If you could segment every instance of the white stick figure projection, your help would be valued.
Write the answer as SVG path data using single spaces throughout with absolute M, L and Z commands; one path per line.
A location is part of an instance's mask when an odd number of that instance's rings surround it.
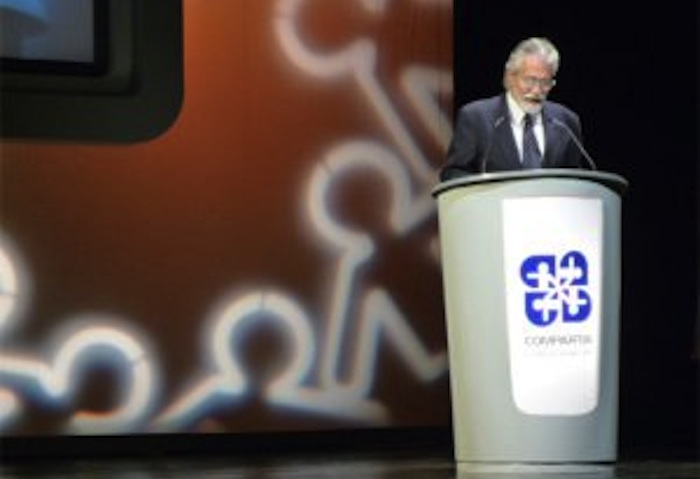
M 447 360 L 443 344 L 429 344 L 416 327 L 419 321 L 389 284 L 369 281 L 362 273 L 372 268 L 382 253 L 377 231 L 346 222 L 332 196 L 345 188 L 355 175 L 369 175 L 382 185 L 385 200 L 380 203 L 383 231 L 397 242 L 417 234 L 436 214 L 430 191 L 436 180 L 434 163 L 394 100 L 400 94 L 412 118 L 434 145 L 445 149 L 452 132 L 444 101 L 451 93 L 451 72 L 443 68 L 417 63 L 405 64 L 399 71 L 399 91 L 391 91 L 378 74 L 383 58 L 375 39 L 359 37 L 333 51 L 312 49 L 300 20 L 314 0 L 279 0 L 273 4 L 270 34 L 276 41 L 283 58 L 296 73 L 321 82 L 349 81 L 357 98 L 370 107 L 371 117 L 381 130 L 377 135 L 349 131 L 343 138 L 320 146 L 320 156 L 310 158 L 312 168 L 294 196 L 306 231 L 328 257 L 321 265 L 324 271 L 319 304 L 312 303 L 272 278 L 252 287 L 226 286 L 237 293 L 213 298 L 212 312 L 201 322 L 200 357 L 194 358 L 182 384 L 165 384 L 173 380 L 164 376 L 159 351 L 150 345 L 158 339 L 137 328 L 139 318 L 125 318 L 106 311 L 77 312 L 56 320 L 59 325 L 45 344 L 11 344 L 15 330 L 30 321 L 23 308 L 29 297 L 28 271 L 21 267 L 20 254 L 0 235 L 0 432 L 9 431 L 23 419 L 28 403 L 39 402 L 67 417 L 62 430 L 72 434 L 105 434 L 126 432 L 191 430 L 203 421 L 244 410 L 252 394 L 269 408 L 337 421 L 376 425 L 392 424 L 392 408 L 376 392 L 380 365 L 390 350 L 410 379 L 423 386 L 446 376 Z M 265 326 L 276 331 L 288 362 L 258 389 L 256 371 L 248 369 L 241 355 L 247 335 Z M 115 379 L 111 409 L 99 411 L 86 409 L 80 402 L 82 382 L 93 367 L 109 368 Z M 375 19 L 388 18 L 397 0 L 347 0 Z M 428 258 L 426 264 L 437 266 L 436 241 L 428 241 L 414 254 Z M 451 9 L 451 0 L 407 0 L 431 8 Z

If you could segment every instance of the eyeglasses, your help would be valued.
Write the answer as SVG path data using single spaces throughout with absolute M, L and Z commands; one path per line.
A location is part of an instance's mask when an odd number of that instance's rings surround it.
M 556 85 L 556 80 L 552 78 L 538 78 L 530 76 L 523 77 L 519 77 L 523 85 L 528 88 L 533 88 L 537 86 L 544 90 L 548 90 L 552 88 Z

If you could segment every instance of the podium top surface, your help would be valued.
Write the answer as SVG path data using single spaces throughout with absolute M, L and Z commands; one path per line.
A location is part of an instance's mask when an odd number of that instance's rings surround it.
M 532 170 L 523 170 L 489 173 L 474 174 L 456 178 L 442 182 L 433 188 L 432 195 L 436 197 L 445 192 L 456 188 L 479 184 L 527 180 L 533 180 L 549 178 L 566 179 L 576 179 L 597 182 L 620 194 L 626 190 L 628 183 L 626 179 L 616 174 L 607 172 L 575 169 L 534 169 Z

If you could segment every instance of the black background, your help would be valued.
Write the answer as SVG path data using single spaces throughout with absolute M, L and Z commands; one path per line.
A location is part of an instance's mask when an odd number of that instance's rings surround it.
M 601 169 L 625 176 L 631 185 L 623 201 L 623 296 L 621 361 L 620 446 L 623 453 L 697 451 L 698 415 L 698 363 L 692 359 L 697 335 L 697 274 L 698 92 L 698 65 L 697 2 L 678 2 L 664 9 L 657 3 L 594 1 L 585 2 L 494 0 L 455 1 L 455 108 L 468 101 L 500 93 L 503 67 L 509 52 L 518 41 L 529 36 L 548 36 L 559 48 L 562 58 L 557 87 L 549 98 L 568 105 L 580 114 L 587 148 Z

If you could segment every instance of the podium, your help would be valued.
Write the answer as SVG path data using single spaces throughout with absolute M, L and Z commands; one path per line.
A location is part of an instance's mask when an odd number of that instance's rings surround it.
M 483 174 L 445 181 L 432 190 L 437 200 L 449 355 L 455 458 L 459 465 L 466 463 L 530 463 L 545 464 L 614 462 L 617 458 L 618 387 L 620 318 L 621 252 L 620 240 L 621 196 L 628 184 L 625 179 L 612 173 L 562 169 L 545 169 Z

